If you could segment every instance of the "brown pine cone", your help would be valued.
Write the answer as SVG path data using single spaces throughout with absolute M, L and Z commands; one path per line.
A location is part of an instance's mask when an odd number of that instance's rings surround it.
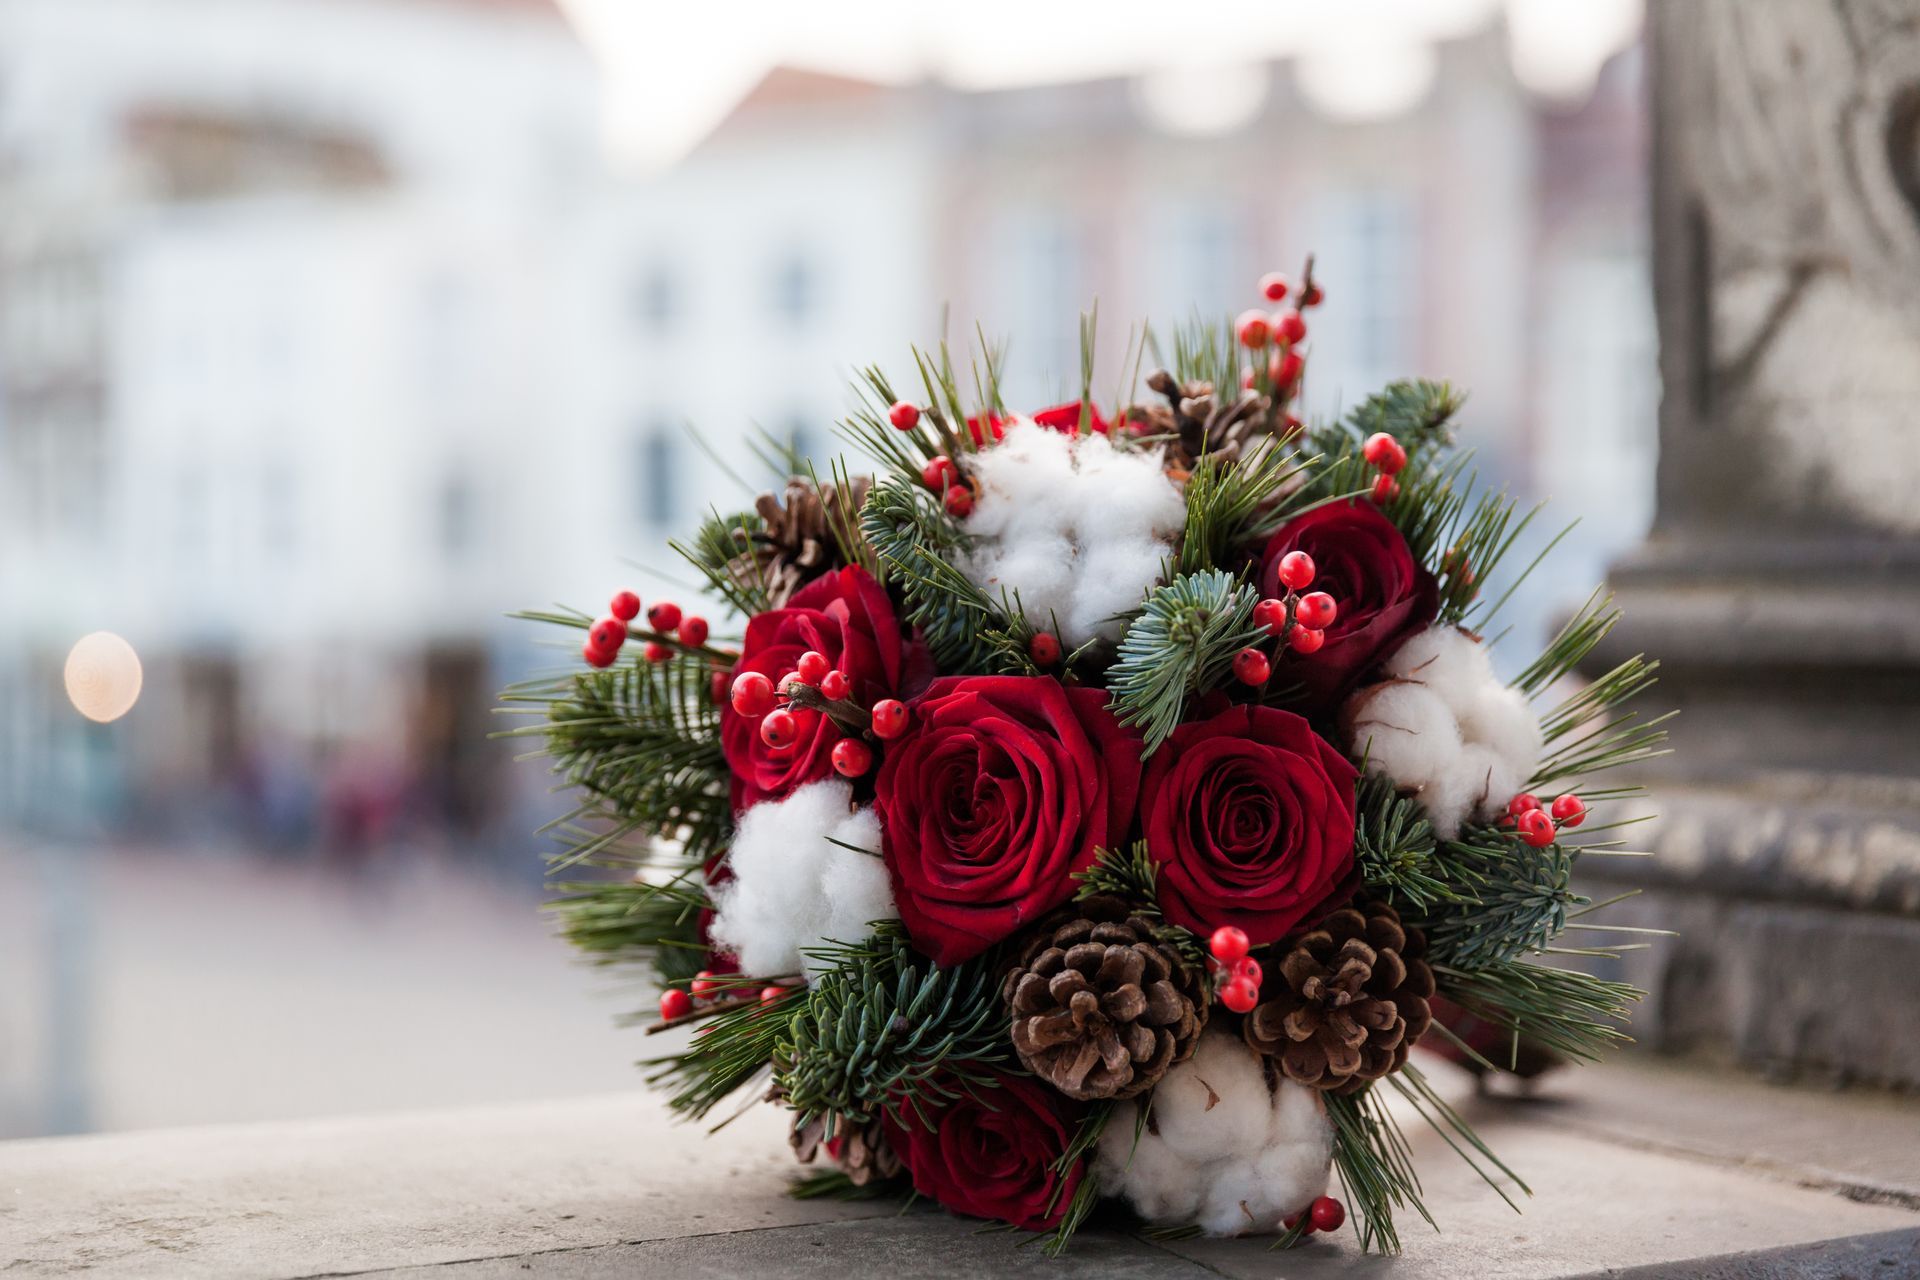
M 1424 958 L 1426 943 L 1421 931 L 1403 925 L 1392 907 L 1378 901 L 1336 911 L 1312 929 L 1283 940 L 1277 948 L 1283 959 L 1265 975 L 1262 1002 L 1244 1019 L 1243 1034 L 1253 1049 L 1273 1056 L 1287 1077 L 1306 1086 L 1337 1093 L 1351 1093 L 1405 1065 L 1410 1049 L 1432 1022 L 1429 1000 L 1435 993 L 1434 977 Z
M 1002 987 L 1012 1015 L 1012 1040 L 1021 1062 L 1064 1094 L 1078 1100 L 1132 1097 L 1149 1089 L 1174 1064 L 1192 1055 L 1209 1011 L 1205 977 L 1183 961 L 1176 950 L 1157 941 L 1151 920 L 1130 914 L 1121 900 L 1104 896 L 1073 904 L 1041 925 Z
M 812 1164 L 823 1147 L 857 1187 L 894 1178 L 904 1172 L 903 1163 L 887 1142 L 878 1119 L 862 1126 L 842 1118 L 837 1124 L 834 1139 L 826 1139 L 826 1117 L 817 1117 L 803 1125 L 796 1113 L 790 1132 L 790 1142 L 800 1163 Z
M 844 564 L 834 530 L 838 527 L 858 533 L 858 513 L 870 487 L 870 477 L 855 477 L 845 489 L 829 482 L 816 487 L 811 480 L 798 477 L 789 480 L 781 496 L 765 492 L 756 499 L 755 508 L 764 522 L 764 529 L 750 536 L 735 529 L 734 540 L 742 548 L 727 565 L 730 576 L 745 587 L 764 586 L 772 608 L 782 608 L 802 586 Z
M 1179 384 L 1164 370 L 1156 370 L 1147 380 L 1148 387 L 1166 397 L 1167 406 L 1149 406 L 1140 411 L 1156 435 L 1169 435 L 1165 464 L 1171 472 L 1189 474 L 1203 455 L 1215 455 L 1229 461 L 1238 459 L 1258 439 L 1272 435 L 1278 428 L 1272 400 L 1249 389 L 1222 398 L 1210 382 L 1196 381 Z

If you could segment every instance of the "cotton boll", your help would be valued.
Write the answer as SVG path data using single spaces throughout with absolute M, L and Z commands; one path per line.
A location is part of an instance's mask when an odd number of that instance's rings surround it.
M 880 843 L 877 817 L 869 810 L 853 811 L 851 784 L 832 778 L 803 787 L 782 800 L 756 804 L 742 816 L 727 859 L 734 878 L 714 888 L 715 915 L 709 932 L 716 945 L 737 954 L 744 973 L 775 977 L 803 971 L 803 951 L 830 941 L 856 943 L 867 937 L 870 922 L 898 917 L 885 868 L 879 857 L 840 846 L 835 840 L 877 853 Z
M 1390 680 L 1356 693 L 1343 710 L 1343 722 L 1350 727 L 1349 750 L 1367 758 L 1369 771 L 1389 776 L 1403 789 L 1416 793 L 1441 839 L 1452 838 L 1467 821 L 1489 818 L 1523 787 L 1536 766 L 1542 746 L 1541 731 L 1523 695 L 1497 680 L 1483 646 L 1454 626 L 1433 627 L 1405 643 L 1384 665 Z
M 1163 1138 L 1151 1131 L 1138 1129 L 1138 1107 L 1130 1102 L 1116 1108 L 1101 1136 L 1095 1170 L 1102 1184 L 1110 1193 L 1123 1196 L 1142 1217 L 1152 1222 L 1179 1223 L 1191 1220 L 1198 1209 L 1201 1186 L 1198 1166 L 1174 1153 Z
M 1154 1091 L 1152 1113 L 1162 1138 L 1177 1155 L 1195 1161 L 1234 1156 L 1251 1156 L 1259 1151 L 1267 1138 L 1270 1096 L 1264 1071 L 1257 1055 L 1237 1036 L 1224 1031 L 1204 1032 L 1194 1058 L 1171 1069 Z
M 1063 642 L 1072 648 L 1094 638 L 1119 639 L 1124 625 L 1111 619 L 1136 608 L 1155 583 L 1184 517 L 1184 502 L 1177 488 L 1166 478 L 1158 451 L 1119 450 L 1104 436 L 1076 437 L 1022 420 L 1009 425 L 1002 441 L 973 455 L 972 464 L 978 483 L 975 507 L 965 526 L 978 545 L 961 570 L 996 598 L 1018 594 L 1021 611 L 1036 629 L 1057 629 Z
M 1077 638 L 1099 636 L 1116 641 L 1124 632 L 1124 623 L 1115 616 L 1138 608 L 1148 591 L 1158 582 L 1168 545 L 1144 538 L 1129 539 L 1092 545 L 1083 552 L 1078 567 L 1070 612 L 1064 617 L 1069 632 Z

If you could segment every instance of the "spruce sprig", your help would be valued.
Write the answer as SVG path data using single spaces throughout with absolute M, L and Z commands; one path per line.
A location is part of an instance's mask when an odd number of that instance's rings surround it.
M 1542 949 L 1565 929 L 1570 911 L 1589 902 L 1571 888 L 1571 876 L 1578 849 L 1557 843 L 1537 848 L 1493 827 L 1470 827 L 1438 848 L 1437 875 L 1453 890 L 1449 897 L 1414 915 L 1411 921 L 1426 931 L 1433 961 L 1473 969 L 1499 964 Z
M 1209 570 L 1181 575 L 1150 592 L 1120 643 L 1117 663 L 1107 672 L 1113 707 L 1121 723 L 1141 726 L 1144 736 L 1143 758 L 1157 748 L 1175 729 L 1189 700 L 1224 684 L 1230 678 L 1235 654 L 1265 637 L 1265 630 L 1251 621 L 1259 592 L 1224 570 Z
M 1431 824 L 1417 800 L 1399 794 L 1390 779 L 1378 774 L 1363 772 L 1356 786 L 1355 858 L 1366 886 L 1387 896 L 1405 917 L 1458 897 L 1458 891 L 1435 864 L 1436 838 Z
M 558 867 L 586 861 L 630 834 L 678 841 L 687 860 L 699 861 L 720 851 L 731 832 L 727 765 L 719 742 L 718 711 L 710 699 L 709 667 L 690 658 L 662 663 L 630 661 L 612 667 L 514 686 L 501 695 L 511 710 L 535 710 L 544 720 L 503 732 L 502 737 L 539 736 L 561 782 L 583 793 L 582 805 L 555 825 L 573 847 Z
M 777 1081 L 802 1123 L 827 1114 L 864 1124 L 884 1105 L 915 1105 L 931 1096 L 952 1096 L 952 1088 L 984 1083 L 1009 1056 L 1008 1013 L 1000 998 L 997 971 L 985 957 L 942 968 L 916 954 L 898 925 L 888 923 L 862 944 L 829 944 L 807 955 L 831 966 L 815 977 L 779 1042 Z
M 1441 993 L 1472 1014 L 1512 1032 L 1517 1037 L 1523 1034 L 1562 1056 L 1583 1061 L 1596 1061 L 1606 1049 L 1631 1039 L 1623 1029 L 1632 1005 L 1645 993 L 1628 984 L 1603 979 L 1584 972 L 1521 959 L 1470 969 L 1438 963 L 1434 967 Z
M 878 481 L 870 492 L 861 512 L 861 534 L 905 595 L 907 620 L 921 629 L 942 672 L 977 673 L 998 670 L 996 655 L 1006 646 L 995 643 L 990 633 L 1009 631 L 1008 621 L 1000 608 L 953 563 L 966 554 L 972 543 L 919 482 L 890 477 Z
M 734 611 L 747 617 L 770 608 L 768 585 L 761 576 L 758 560 L 748 554 L 754 541 L 765 537 L 765 522 L 757 512 L 742 512 L 725 515 L 713 509 L 688 541 L 670 540 L 668 545 L 699 572 L 713 591 L 727 601 Z M 734 558 L 744 556 L 754 567 L 755 579 L 743 582 L 733 571 Z

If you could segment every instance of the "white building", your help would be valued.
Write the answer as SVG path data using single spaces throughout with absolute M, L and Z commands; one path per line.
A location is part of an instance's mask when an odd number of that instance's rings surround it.
M 269 785 L 259 771 L 285 759 L 285 774 L 316 773 L 319 752 L 386 744 L 386 759 L 446 784 L 481 747 L 502 613 L 537 591 L 535 522 L 556 357 L 550 255 L 601 190 L 595 69 L 548 0 L 16 0 L 0 10 L 0 473 L 8 490 L 0 518 L 1 812 L 54 821 L 120 778 L 135 803 L 177 798 L 199 812 L 222 791 Z M 100 626 L 124 633 L 147 660 L 147 692 L 132 718 L 110 732 L 85 729 L 60 702 L 55 673 L 68 643 Z M 440 795 L 465 817 L 477 816 L 483 796 Z M 183 818 L 139 803 L 143 819 Z

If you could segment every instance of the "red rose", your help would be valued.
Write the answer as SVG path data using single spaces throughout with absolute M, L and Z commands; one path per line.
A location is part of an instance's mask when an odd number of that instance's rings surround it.
M 1076 400 L 1036 412 L 1031 416 L 1035 423 L 1071 434 L 1078 432 L 1083 402 Z M 1110 430 L 1110 423 L 1101 416 L 1096 406 L 1087 403 L 1088 427 L 1095 434 L 1107 434 Z
M 902 920 L 916 946 L 942 965 L 968 959 L 1069 898 L 1076 887 L 1072 875 L 1093 863 L 1097 849 L 1123 841 L 1134 811 L 1140 774 L 1139 739 L 1107 712 L 1105 691 L 1065 687 L 1051 677 L 986 676 L 938 679 L 914 707 L 913 728 L 888 747 L 875 789 L 883 846 Z
M 1145 835 L 1150 856 L 1159 866 L 1158 884 L 1161 907 L 1169 921 L 1206 935 L 1224 924 L 1240 927 L 1255 945 L 1278 940 L 1342 885 L 1353 863 L 1356 769 L 1298 715 L 1265 706 L 1235 706 L 1206 720 L 1179 726 L 1148 762 L 1143 781 Z
M 1305 687 L 1304 709 L 1315 712 L 1335 705 L 1371 669 L 1407 639 L 1430 624 L 1439 610 L 1435 578 L 1417 563 L 1401 532 L 1374 505 L 1357 499 L 1324 505 L 1289 521 L 1278 530 L 1263 552 L 1260 584 L 1264 595 L 1278 598 L 1286 593 L 1278 578 L 1278 561 L 1294 549 L 1306 552 L 1314 561 L 1317 574 L 1310 589 L 1330 593 L 1339 609 L 1335 621 L 1325 629 L 1325 645 L 1312 655 L 1289 654 L 1283 667 Z
M 910 695 L 930 674 L 930 661 L 921 645 L 904 642 L 885 590 L 861 568 L 847 567 L 817 579 L 794 595 L 786 608 L 756 614 L 747 624 L 742 651 L 732 673 L 761 672 L 776 684 L 795 668 L 802 652 L 817 650 L 849 678 L 853 697 L 865 706 L 878 698 Z M 801 730 L 791 746 L 768 747 L 760 737 L 758 719 L 741 716 L 726 702 L 720 707 L 723 752 L 734 775 L 734 804 L 741 810 L 762 799 L 783 797 L 805 784 L 832 775 L 831 748 L 842 735 L 831 719 L 815 711 L 793 709 Z
M 1063 1177 L 1054 1167 L 1067 1148 L 1077 1119 L 1064 1099 L 1030 1078 L 1003 1074 L 992 1088 L 948 1082 L 951 1100 L 927 1089 L 918 1094 L 919 1107 L 906 1102 L 882 1112 L 884 1137 L 910 1173 L 916 1191 L 956 1212 L 1003 1221 L 1028 1230 L 1046 1230 L 1058 1224 L 1084 1173 L 1084 1161 L 1075 1163 Z

